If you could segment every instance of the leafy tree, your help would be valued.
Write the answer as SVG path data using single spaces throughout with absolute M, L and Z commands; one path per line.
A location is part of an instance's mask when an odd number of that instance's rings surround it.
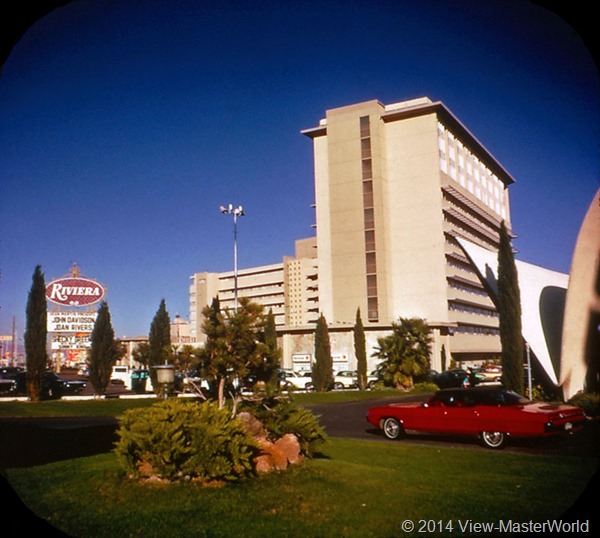
M 507 389 L 523 394 L 524 388 L 524 344 L 522 335 L 520 291 L 518 281 L 518 276 L 509 234 L 503 220 L 500 230 L 500 242 L 498 254 L 498 287 L 497 306 L 499 314 L 499 325 L 502 350 L 503 381 Z
M 42 395 L 43 373 L 48 367 L 47 340 L 47 306 L 45 292 L 45 280 L 39 264 L 34 271 L 26 308 L 26 329 L 24 335 L 26 358 L 26 367 L 27 391 L 30 399 L 36 402 L 41 400 Z
M 192 345 L 187 344 L 178 349 L 177 346 L 173 346 L 172 360 L 177 370 L 183 371 L 187 371 L 192 369 L 194 362 L 198 360 L 195 353 L 195 349 Z
M 268 351 L 267 345 L 258 338 L 262 323 L 263 307 L 245 298 L 240 298 L 238 308 L 233 311 L 228 310 L 224 312 L 220 312 L 218 299 L 213 300 L 212 304 L 203 310 L 204 319 L 203 330 L 207 336 L 206 342 L 201 354 L 202 369 L 207 376 L 209 384 L 216 388 L 219 409 L 224 406 L 226 387 L 231 392 L 233 397 L 237 397 L 242 389 L 242 385 L 249 375 L 257 371 Z
M 220 303 L 218 297 L 215 297 L 210 305 L 205 307 L 202 312 L 204 319 L 202 329 L 207 338 L 204 347 L 199 350 L 199 366 L 203 376 L 207 380 L 212 396 L 218 396 L 220 379 L 227 379 L 227 368 L 222 358 L 226 348 L 226 334 L 225 317 L 220 308 Z M 224 402 L 224 385 L 221 390 L 221 395 Z
M 150 327 L 148 346 L 148 359 L 149 373 L 153 386 L 157 388 L 157 376 L 156 371 L 152 366 L 164 365 L 167 361 L 171 353 L 170 319 L 166 307 L 165 299 L 162 299 L 157 312 L 154 317 Z
M 91 335 L 91 348 L 89 354 L 89 376 L 96 395 L 100 396 L 104 394 L 109 383 L 113 366 L 119 358 L 123 356 L 124 350 L 115 339 L 110 315 L 109 308 L 106 302 L 102 302 L 99 308 L 97 317 Z
M 140 342 L 132 352 L 132 356 L 133 360 L 139 363 L 144 366 L 148 366 L 149 362 L 149 346 L 148 342 Z
M 333 367 L 327 321 L 322 313 L 317 322 L 315 333 L 315 362 L 312 368 L 312 379 L 316 391 L 321 392 L 329 390 L 333 383 Z
M 358 380 L 359 390 L 365 390 L 367 386 L 367 363 L 366 344 L 364 327 L 363 325 L 359 307 L 356 314 L 356 320 L 354 328 L 354 346 L 357 363 Z
M 426 375 L 430 367 L 430 356 L 431 330 L 424 320 L 417 318 L 400 318 L 399 323 L 392 323 L 392 333 L 387 336 L 378 338 L 378 348 L 373 355 L 382 361 L 379 367 L 383 374 L 384 383 L 406 389 L 412 388 L 415 378 Z

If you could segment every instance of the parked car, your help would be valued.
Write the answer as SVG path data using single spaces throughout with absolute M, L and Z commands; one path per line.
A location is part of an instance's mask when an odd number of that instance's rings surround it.
M 78 380 L 64 379 L 60 377 L 54 372 L 50 371 L 43 372 L 42 392 L 41 395 L 42 399 L 58 399 L 63 396 L 80 394 L 87 386 L 86 382 Z M 15 376 L 16 386 L 16 394 L 21 395 L 28 395 L 27 388 L 26 371 L 21 371 Z
M 15 379 L 10 378 L 0 377 L 0 396 L 5 396 L 14 394 L 16 391 L 16 383 Z
M 433 374 L 431 379 L 440 389 L 451 388 L 458 388 L 468 386 L 471 382 L 474 375 L 476 384 L 480 383 L 485 381 L 485 376 L 474 370 L 471 373 L 463 369 L 451 369 L 442 372 Z
M 358 386 L 358 372 L 356 371 L 342 370 L 344 371 L 339 371 L 334 374 L 334 378 L 333 389 L 336 390 L 355 388 L 359 387 Z
M 383 375 L 381 371 L 379 370 L 372 370 L 367 376 L 367 387 L 372 390 L 373 390 L 378 383 L 384 384 L 383 383 Z
M 284 371 L 283 386 L 287 389 L 294 388 L 302 390 L 314 390 L 314 385 L 310 373 L 306 372 L 297 372 L 287 370 L 289 371 Z
M 18 373 L 24 371 L 24 368 L 20 367 L 10 366 L 2 366 L 4 367 L 0 367 L 0 378 L 9 379 L 14 379 L 17 374 Z
M 484 376 L 486 382 L 500 382 L 502 378 L 503 371 L 502 366 L 492 365 L 488 365 L 482 367 L 478 372 Z
M 585 415 L 581 408 L 569 405 L 540 402 L 533 402 L 513 392 L 500 387 L 489 386 L 461 389 L 446 389 L 438 391 L 425 403 L 416 402 L 396 403 L 369 409 L 367 416 L 368 422 L 381 430 L 388 439 L 397 439 L 408 431 L 418 431 L 443 434 L 469 435 L 478 436 L 483 445 L 490 448 L 502 448 L 509 437 L 542 437 L 573 432 L 584 425 Z

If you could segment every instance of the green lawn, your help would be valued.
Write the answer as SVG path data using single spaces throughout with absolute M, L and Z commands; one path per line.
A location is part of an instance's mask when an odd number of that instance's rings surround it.
M 144 484 L 131 481 L 123 476 L 112 453 L 25 469 L 9 469 L 7 473 L 10 483 L 34 512 L 70 535 L 88 538 L 124 536 L 160 537 L 320 537 L 372 537 L 425 536 L 422 532 L 405 533 L 401 524 L 409 518 L 418 526 L 422 519 L 437 528 L 426 536 L 466 535 L 458 527 L 466 521 L 492 523 L 502 520 L 518 522 L 541 521 L 558 517 L 573 504 L 596 469 L 597 459 L 535 456 L 452 448 L 417 447 L 394 443 L 333 439 L 326 445 L 322 456 L 303 463 L 286 472 L 275 473 L 239 484 L 208 488 L 190 484 Z M 440 520 L 445 530 L 439 533 Z
M 203 488 L 194 484 L 143 484 L 128 480 L 118 467 L 114 454 L 110 453 L 24 469 L 7 469 L 6 474 L 11 485 L 34 512 L 71 536 L 87 538 L 124 536 L 159 537 L 261 537 L 265 536 L 315 538 L 339 537 L 458 536 L 470 535 L 460 527 L 470 522 L 486 523 L 544 521 L 558 517 L 573 504 L 597 469 L 598 458 L 519 455 L 503 452 L 407 445 L 401 443 L 332 439 L 325 445 L 322 455 L 290 470 L 223 487 Z M 109 399 L 96 401 L 0 402 L 0 416 L 118 416 L 128 407 L 152 405 L 157 399 Z M 398 396 L 396 391 L 361 392 L 340 391 L 322 394 L 296 394 L 295 400 L 299 405 Z M 416 526 L 414 532 L 404 532 L 404 520 L 412 520 Z

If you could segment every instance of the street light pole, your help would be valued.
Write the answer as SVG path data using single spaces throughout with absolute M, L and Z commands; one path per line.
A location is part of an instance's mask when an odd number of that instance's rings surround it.
M 229 214 L 233 216 L 234 230 L 234 310 L 237 311 L 238 303 L 238 296 L 237 273 L 237 218 L 243 216 L 245 214 L 242 206 L 234 207 L 231 203 L 226 206 L 220 206 L 221 213 L 225 214 Z
M 530 348 L 530 344 L 527 342 L 525 343 L 526 347 L 526 358 L 527 362 L 528 380 L 528 385 L 529 399 L 533 401 L 532 388 L 532 380 L 531 367 Z

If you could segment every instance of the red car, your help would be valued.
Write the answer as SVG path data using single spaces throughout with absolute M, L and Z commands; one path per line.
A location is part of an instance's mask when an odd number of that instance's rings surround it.
M 491 448 L 502 448 L 509 437 L 540 437 L 572 432 L 583 426 L 586 414 L 579 407 L 538 402 L 533 402 L 513 392 L 500 387 L 475 387 L 477 388 L 447 389 L 438 391 L 426 402 L 396 403 L 369 409 L 367 416 L 368 422 L 380 429 L 388 439 L 397 439 L 407 431 L 417 431 L 444 434 L 471 435 L 478 436 L 484 446 Z

